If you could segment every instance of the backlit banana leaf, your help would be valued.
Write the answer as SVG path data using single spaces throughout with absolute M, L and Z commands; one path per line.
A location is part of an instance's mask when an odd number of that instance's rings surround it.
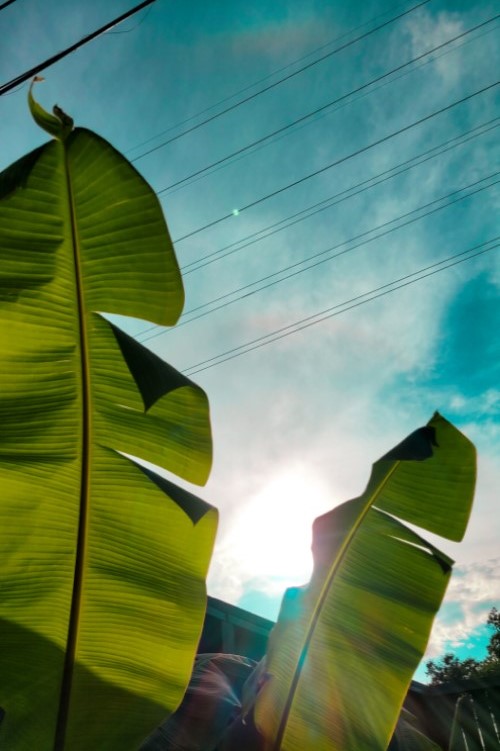
M 314 572 L 308 586 L 287 590 L 276 627 L 271 634 L 267 659 L 268 678 L 256 699 L 255 722 L 264 739 L 264 748 L 276 751 L 385 751 L 389 742 L 412 675 L 424 651 L 435 614 L 441 602 L 450 576 L 452 561 L 399 521 L 403 520 L 455 541 L 462 539 L 469 516 L 475 481 L 475 452 L 471 443 L 441 416 L 435 415 L 426 427 L 416 431 L 374 465 L 367 488 L 361 497 L 343 504 L 316 520 L 313 526 Z
M 136 462 L 130 454 L 199 484 L 205 483 L 211 465 L 211 439 L 207 398 L 199 388 L 104 318 L 101 312 L 139 317 L 161 324 L 175 324 L 183 305 L 183 290 L 179 271 L 161 208 L 153 191 L 130 164 L 107 142 L 88 130 L 76 128 L 60 110 L 57 117 L 44 112 L 29 95 L 34 119 L 56 137 L 0 174 L 0 705 L 6 713 L 0 728 L 0 748 L 17 751 L 135 751 L 147 733 L 180 703 L 190 675 L 206 603 L 205 578 L 218 520 L 214 508 Z
M 448 751 L 498 751 L 500 747 L 500 692 L 496 686 L 486 686 L 481 690 L 476 686 L 474 692 L 462 694 L 457 700 L 453 720 Z
M 424 735 L 418 728 L 416 718 L 403 707 L 397 723 L 393 737 L 389 746 L 388 751 L 442 751 L 442 749 L 433 741 Z

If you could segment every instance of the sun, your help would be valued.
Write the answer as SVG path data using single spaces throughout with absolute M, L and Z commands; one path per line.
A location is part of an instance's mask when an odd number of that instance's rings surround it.
M 311 540 L 313 519 L 335 505 L 331 492 L 312 472 L 303 467 L 293 467 L 284 470 L 272 477 L 261 490 L 249 499 L 234 519 L 229 536 L 236 564 L 247 574 L 257 579 L 278 579 L 285 586 L 304 583 L 309 580 L 312 569 Z

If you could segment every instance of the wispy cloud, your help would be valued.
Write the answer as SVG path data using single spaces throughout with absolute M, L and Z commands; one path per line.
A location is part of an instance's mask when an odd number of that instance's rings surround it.
M 458 35 L 466 28 L 463 17 L 459 13 L 441 12 L 433 14 L 431 10 L 423 9 L 418 15 L 409 16 L 406 22 L 406 30 L 410 39 L 410 49 L 413 55 L 421 54 L 425 50 L 433 48 Z M 446 57 L 436 59 L 435 70 L 444 85 L 449 86 L 458 82 L 461 74 L 461 62 L 460 53 L 453 55 L 453 62 Z

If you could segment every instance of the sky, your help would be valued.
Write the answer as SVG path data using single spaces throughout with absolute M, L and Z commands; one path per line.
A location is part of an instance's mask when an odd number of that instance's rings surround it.
M 80 124 L 97 132 L 125 154 L 159 194 L 183 273 L 186 292 L 185 312 L 176 328 L 165 331 L 143 321 L 126 321 L 127 330 L 206 390 L 210 400 L 215 453 L 212 474 L 205 488 L 193 491 L 220 509 L 220 527 L 208 580 L 209 594 L 274 619 L 285 587 L 304 583 L 310 575 L 310 530 L 313 518 L 363 491 L 373 462 L 439 410 L 474 442 L 478 451 L 478 484 L 470 525 L 462 544 L 440 541 L 439 546 L 456 560 L 453 577 L 430 639 L 426 660 L 452 650 L 462 656 L 484 657 L 487 611 L 500 604 L 499 498 L 500 456 L 500 261 L 498 245 L 498 123 L 499 24 L 494 0 L 431 0 L 394 21 L 417 4 L 359 0 L 268 0 L 159 1 L 46 70 L 35 95 L 48 110 L 56 102 Z M 0 12 L 0 81 L 5 83 L 129 9 L 133 3 L 18 0 Z M 28 115 L 26 84 L 0 98 L 0 170 L 47 139 Z

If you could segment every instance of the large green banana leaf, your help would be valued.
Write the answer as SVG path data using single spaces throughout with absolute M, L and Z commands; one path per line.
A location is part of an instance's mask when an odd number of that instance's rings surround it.
M 35 119 L 56 137 L 0 174 L 0 705 L 6 713 L 0 729 L 0 747 L 13 751 L 134 751 L 149 731 L 180 703 L 190 674 L 204 614 L 206 599 L 205 578 L 218 519 L 214 508 L 138 463 L 131 455 L 199 484 L 205 483 L 211 465 L 211 439 L 207 398 L 199 388 L 104 318 L 101 312 L 139 317 L 164 325 L 175 323 L 183 306 L 182 281 L 161 208 L 151 188 L 116 150 L 96 134 L 73 126 L 65 114 L 49 115 L 29 96 Z
M 396 726 L 388 751 L 442 751 L 442 749 L 433 741 L 424 735 L 419 729 L 415 717 L 403 707 Z
M 346 502 L 315 521 L 313 528 L 314 572 L 307 587 L 290 589 L 285 594 L 278 622 L 271 634 L 267 659 L 267 680 L 257 696 L 254 721 L 263 737 L 263 747 L 275 751 L 385 751 L 392 735 L 411 677 L 424 651 L 435 614 L 441 602 L 450 576 L 452 561 L 397 518 L 452 540 L 461 540 L 469 517 L 475 481 L 475 453 L 473 445 L 443 417 L 435 415 L 426 427 L 416 431 L 374 465 L 367 488 L 359 498 Z

